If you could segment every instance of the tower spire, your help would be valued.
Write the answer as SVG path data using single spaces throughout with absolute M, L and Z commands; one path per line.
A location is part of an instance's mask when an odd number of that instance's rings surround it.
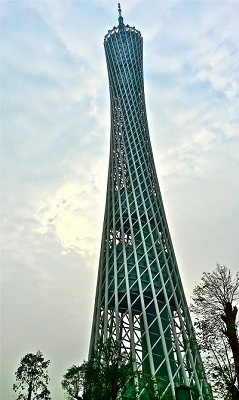
M 121 16 L 122 11 L 120 3 L 118 3 L 118 10 L 119 16 L 118 20 L 119 22 L 119 26 L 123 27 L 121 26 L 125 24 L 123 24 L 123 19 L 122 14 Z
M 119 15 L 120 17 L 122 12 L 120 3 L 118 3 L 118 9 Z

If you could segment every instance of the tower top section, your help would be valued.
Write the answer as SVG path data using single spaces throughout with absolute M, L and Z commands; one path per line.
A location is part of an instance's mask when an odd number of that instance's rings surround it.
M 118 20 L 119 24 L 116 28 L 114 25 L 113 29 L 109 30 L 108 31 L 104 38 L 104 42 L 106 41 L 114 34 L 128 32 L 133 32 L 137 34 L 137 35 L 141 37 L 141 32 L 139 31 L 134 27 L 131 27 L 127 24 L 126 26 L 124 23 L 122 15 L 122 11 L 120 3 L 118 3 L 118 11 L 119 15 Z

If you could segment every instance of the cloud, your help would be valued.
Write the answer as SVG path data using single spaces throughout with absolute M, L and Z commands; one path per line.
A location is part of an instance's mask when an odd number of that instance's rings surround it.
M 99 250 L 95 243 L 96 239 L 96 232 L 100 232 L 103 216 L 100 211 L 101 220 L 96 218 L 92 210 L 99 209 L 99 195 L 101 188 L 105 186 L 102 181 L 102 177 L 98 172 L 105 169 L 101 166 L 104 164 L 101 160 L 91 165 L 88 171 L 88 178 L 81 180 L 81 184 L 77 181 L 65 184 L 55 193 L 53 197 L 42 198 L 35 214 L 35 218 L 39 224 L 36 228 L 37 232 L 44 234 L 49 231 L 54 230 L 55 234 L 59 240 L 63 248 L 65 248 L 64 254 L 69 251 L 75 251 L 85 256 L 87 260 L 87 264 L 91 266 L 92 258 L 92 254 L 96 256 L 95 252 Z
M 67 367 L 87 355 L 86 349 L 88 345 L 89 335 L 82 335 L 82 328 L 89 332 L 93 310 L 95 278 L 95 274 L 87 266 L 84 258 L 77 254 L 68 252 L 66 256 L 62 255 L 62 247 L 55 237 L 54 232 L 42 234 L 35 233 L 25 228 L 11 245 L 11 250 L 6 255 L 4 250 L 2 254 L 2 273 L 3 277 L 2 286 L 2 296 L 4 300 L 2 307 L 2 321 L 6 322 L 2 325 L 2 359 L 4 363 L 3 373 L 4 381 L 3 394 L 8 392 L 11 397 L 11 387 L 14 380 L 14 372 L 21 357 L 32 351 L 42 350 L 45 357 L 51 360 L 50 372 L 54 391 L 61 396 L 60 385 L 61 378 Z M 20 246 L 23 251 L 18 251 Z M 88 286 L 91 281 L 93 286 Z M 57 363 L 58 358 L 61 362 Z

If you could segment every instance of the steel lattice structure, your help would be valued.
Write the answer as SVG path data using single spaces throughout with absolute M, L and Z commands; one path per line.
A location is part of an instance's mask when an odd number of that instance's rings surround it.
M 109 80 L 111 107 L 111 140 L 107 192 L 95 306 L 90 347 L 90 356 L 99 341 L 111 337 L 121 340 L 122 348 L 131 354 L 133 361 L 133 369 L 141 374 L 151 374 L 157 384 L 155 390 L 160 392 L 160 398 L 175 398 L 175 386 L 184 385 L 191 387 L 192 398 L 212 399 L 205 377 L 200 356 L 198 350 L 167 223 L 153 158 L 148 128 L 145 103 L 143 75 L 143 40 L 140 32 L 133 27 L 125 25 L 119 8 L 119 25 L 108 32 L 104 40 Z M 140 399 L 140 386 L 136 395 Z

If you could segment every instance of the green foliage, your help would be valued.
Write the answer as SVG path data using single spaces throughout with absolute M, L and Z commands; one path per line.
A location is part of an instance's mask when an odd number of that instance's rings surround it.
M 239 274 L 233 279 L 230 271 L 226 266 L 218 264 L 216 270 L 211 273 L 204 273 L 200 284 L 195 287 L 192 298 L 193 302 L 191 309 L 195 316 L 195 324 L 197 335 L 197 340 L 201 350 L 207 377 L 211 384 L 215 399 L 238 399 L 239 394 L 236 384 L 236 375 L 235 360 L 232 343 L 228 340 L 227 327 L 224 322 L 227 321 L 226 311 L 229 304 L 232 311 L 236 309 L 236 303 L 239 299 Z M 233 323 L 234 335 L 237 343 L 234 344 L 238 347 L 238 341 L 236 338 L 236 311 Z
M 132 374 L 132 365 L 129 354 L 126 351 L 122 350 L 122 343 L 112 338 L 108 338 L 104 343 L 99 342 L 96 350 L 93 355 L 92 360 L 94 364 L 99 368 L 100 372 L 100 385 L 97 387 L 101 388 L 101 393 L 102 399 L 116 399 L 118 393 L 120 388 L 124 388 L 125 384 Z
M 62 386 L 66 393 L 67 393 L 68 399 L 80 399 L 80 393 L 82 393 L 83 400 L 115 400 L 120 389 L 123 388 L 132 375 L 132 364 L 128 353 L 122 350 L 121 342 L 109 337 L 105 342 L 99 341 L 93 354 L 88 362 L 84 361 L 82 365 L 69 368 L 62 382 Z
M 159 399 L 159 392 L 158 383 L 156 377 L 153 376 L 149 374 L 142 374 L 142 373 L 138 375 L 140 399 L 145 400 L 154 400 Z
M 49 380 L 47 369 L 49 365 L 50 361 L 45 361 L 42 353 L 39 351 L 35 354 L 30 353 L 24 356 L 21 360 L 18 368 L 15 374 L 16 378 L 16 382 L 13 386 L 13 389 L 17 394 L 16 400 L 50 400 L 50 392 L 47 387 Z
M 74 365 L 68 369 L 66 374 L 63 376 L 62 387 L 65 391 L 69 400 L 76 398 L 77 400 L 79 397 L 79 392 L 83 389 L 84 363 L 82 366 L 78 366 Z

